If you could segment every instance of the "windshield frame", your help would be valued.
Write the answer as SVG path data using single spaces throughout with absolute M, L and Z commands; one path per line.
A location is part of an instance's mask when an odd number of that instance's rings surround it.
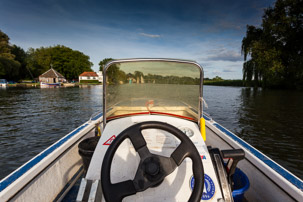
M 107 63 L 103 69 L 103 127 L 105 127 L 107 122 L 106 117 L 106 109 L 107 105 L 106 100 L 106 86 L 107 88 L 106 81 L 106 72 L 108 68 L 112 65 L 117 63 L 136 62 L 163 62 L 170 62 L 183 63 L 195 65 L 199 69 L 200 73 L 199 95 L 198 116 L 198 123 L 200 126 L 200 119 L 203 115 L 203 84 L 204 72 L 202 66 L 198 63 L 194 61 L 188 60 L 175 59 L 159 58 L 136 58 L 132 59 L 121 59 L 113 60 Z

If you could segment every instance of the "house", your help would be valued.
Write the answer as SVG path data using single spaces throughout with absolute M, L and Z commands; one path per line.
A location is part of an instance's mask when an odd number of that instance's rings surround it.
M 101 71 L 97 72 L 99 73 L 93 72 L 83 72 L 83 73 L 79 75 L 79 81 L 81 84 L 81 80 L 84 81 L 90 80 L 94 80 L 102 83 L 103 81 L 103 75 Z
M 42 83 L 42 82 L 45 83 L 57 83 L 66 82 L 66 80 L 60 73 L 55 70 L 55 69 L 52 68 L 50 69 L 41 75 L 39 77 L 39 82 Z
M 102 71 L 100 71 L 97 73 L 99 80 L 99 82 L 103 83 L 103 75 Z

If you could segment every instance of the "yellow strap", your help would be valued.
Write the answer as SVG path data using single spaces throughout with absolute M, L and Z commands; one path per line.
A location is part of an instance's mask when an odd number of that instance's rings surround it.
M 98 135 L 96 136 L 101 136 L 101 130 L 99 125 L 97 129 L 98 129 Z
M 200 118 L 200 128 L 201 132 L 200 130 L 201 134 L 201 135 L 204 141 L 206 141 L 206 133 L 205 124 L 205 120 L 202 116 L 202 118 Z

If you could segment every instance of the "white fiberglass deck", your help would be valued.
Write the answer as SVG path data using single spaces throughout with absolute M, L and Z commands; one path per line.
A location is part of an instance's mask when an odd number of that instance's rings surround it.
M 202 159 L 205 172 L 212 180 L 214 184 L 214 194 L 209 201 L 217 201 L 217 199 L 222 198 L 221 193 L 211 159 L 208 153 L 207 148 L 202 138 L 197 125 L 193 122 L 172 117 L 153 115 L 146 115 L 142 116 L 138 116 L 122 118 L 108 122 L 97 146 L 85 179 L 93 180 L 100 179 L 102 161 L 106 151 L 109 146 L 109 141 L 113 136 L 117 136 L 121 132 L 130 126 L 140 122 L 149 121 L 158 121 L 165 122 L 181 129 L 191 129 L 194 135 L 190 138 L 198 149 Z M 148 189 L 143 192 L 125 198 L 124 201 L 157 201 L 165 199 L 169 201 L 187 201 L 191 193 L 191 188 L 190 183 L 192 175 L 192 163 L 188 157 L 176 170 L 167 177 L 166 177 L 161 185 L 157 187 Z M 116 153 L 112 163 L 111 178 L 112 183 L 115 183 L 127 180 L 132 180 L 134 177 L 140 160 L 138 155 L 133 148 L 129 140 L 125 140 L 120 146 Z M 155 129 L 149 129 L 142 132 L 149 149 L 152 153 L 168 156 L 172 153 L 179 144 L 179 140 L 170 134 L 161 130 Z

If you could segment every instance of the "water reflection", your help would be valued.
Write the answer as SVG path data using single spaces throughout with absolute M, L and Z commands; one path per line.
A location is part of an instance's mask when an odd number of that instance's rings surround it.
M 239 110 L 239 126 L 235 133 L 288 169 L 294 172 L 301 178 L 303 178 L 303 108 L 303 92 L 289 91 L 266 90 L 247 88 L 242 88 L 240 96 L 242 101 Z
M 0 89 L 0 179 L 4 177 L 8 174 L 69 132 L 87 120 L 94 112 L 102 109 L 102 86 L 89 86 L 81 88 L 56 88 L 52 89 L 26 88 L 14 88 Z M 276 161 L 302 179 L 303 176 L 303 92 L 253 89 L 249 88 L 204 86 L 204 97 L 210 107 L 206 110 L 215 120 Z
M 293 91 L 267 90 L 248 88 L 226 87 L 205 86 L 204 91 L 204 95 L 209 107 L 206 111 L 219 123 L 230 130 L 256 148 L 264 153 L 303 180 L 303 92 Z
M 62 137 L 89 119 L 90 116 L 97 110 L 102 110 L 102 86 L 96 86 L 82 89 L 77 87 L 73 88 L 52 88 L 42 89 L 38 88 L 34 89 L 26 88 L 10 88 L 0 91 L 0 162 L 0 179 L 4 177 L 21 165 Z

